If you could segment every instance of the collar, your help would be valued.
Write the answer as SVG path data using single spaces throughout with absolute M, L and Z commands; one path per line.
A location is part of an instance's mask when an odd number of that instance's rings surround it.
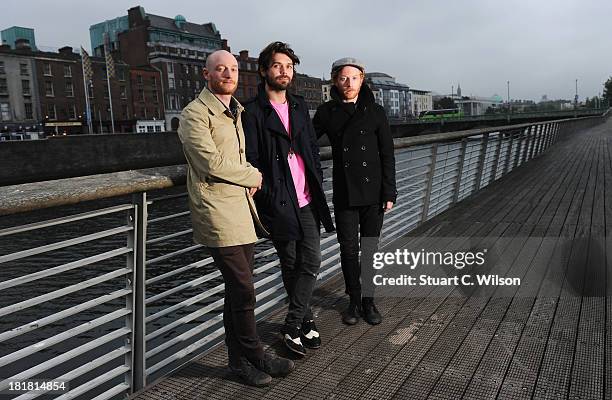
M 198 99 L 204 103 L 209 109 L 213 115 L 224 113 L 228 111 L 233 114 L 231 110 L 233 107 L 237 112 L 239 115 L 244 109 L 242 105 L 232 96 L 230 103 L 230 108 L 228 109 L 223 102 L 222 102 L 206 87 L 199 93 Z
M 263 82 L 258 85 L 258 89 L 257 100 L 262 108 L 272 108 L 272 106 L 265 89 L 265 85 Z M 300 105 L 294 95 L 292 95 L 287 89 L 286 94 L 286 100 L 290 110 L 296 108 Z

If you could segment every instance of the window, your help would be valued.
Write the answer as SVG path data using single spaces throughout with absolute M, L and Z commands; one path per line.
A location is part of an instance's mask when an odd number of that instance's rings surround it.
M 5 74 L 5 68 L 4 61 L 0 61 L 0 74 Z
M 4 121 L 8 121 L 11 119 L 10 104 L 8 103 L 0 103 L 0 120 Z
M 33 120 L 33 107 L 32 103 L 24 103 L 25 113 L 25 119 L 31 120 L 32 118 Z
M 125 70 L 123 69 L 119 69 L 118 74 L 118 80 L 123 82 L 124 80 L 125 82 L 125 75 L 126 77 Z
M 129 119 L 129 115 L 128 106 L 124 104 L 122 107 L 123 117 L 125 119 Z
M 198 65 L 194 65 L 193 68 L 194 72 L 192 72 L 196 75 L 200 74 L 199 73 L 199 67 Z
M 146 131 L 146 127 L 144 126 L 138 126 L 138 133 L 145 133 Z
M 186 87 L 189 88 L 191 87 L 191 82 L 192 81 L 188 80 L 186 82 Z
M 195 84 L 197 90 L 201 89 L 200 88 L 200 81 L 196 81 Z
M 174 89 L 175 87 L 175 79 L 173 78 L 168 78 L 168 85 L 170 89 Z
M 54 95 L 53 81 L 45 81 L 45 95 L 49 97 L 53 97 Z
M 145 101 L 144 91 L 141 87 L 139 90 L 138 88 L 138 96 L 137 100 L 141 101 Z
M 169 73 L 173 73 L 174 71 L 173 67 L 173 63 L 171 62 L 167 62 L 167 69 Z
M 155 86 L 153 87 L 157 86 L 157 80 L 155 76 L 154 76 L 152 77 L 151 78 L 151 82 L 152 86 Z
M 65 90 L 67 98 L 68 97 L 74 97 L 74 90 L 73 85 L 71 81 L 67 81 L 65 85 Z
M 28 80 L 22 80 L 22 92 L 24 96 L 28 96 L 31 94 L 30 87 L 30 81 Z
M 126 87 L 124 86 L 120 86 L 120 98 L 123 99 L 127 99 L 127 94 Z
M 88 87 L 89 98 L 92 99 L 94 98 L 93 84 L 89 84 Z
M 43 66 L 44 75 L 47 76 L 52 76 L 51 65 L 50 63 L 44 63 Z
M 140 75 L 137 75 L 137 84 L 142 85 L 143 83 L 143 79 L 142 75 L 138 74 Z
M 47 107 L 47 118 L 50 119 L 56 119 L 56 109 L 54 104 L 48 104 Z
M 158 102 L 159 100 L 158 94 L 157 90 L 154 90 L 152 93 L 154 102 Z
M 155 132 L 160 132 L 162 131 L 162 127 L 160 125 L 156 125 L 155 128 Z
M 154 127 L 150 125 L 148 126 L 147 127 L 147 133 L 151 133 L 154 132 Z
M 75 118 L 76 120 L 76 109 L 75 105 L 70 105 L 72 106 L 68 106 L 68 119 L 74 120 Z
M 0 94 L 8 94 L 7 79 L 5 78 L 0 78 Z
M 23 76 L 28 76 L 29 74 L 28 65 L 25 63 L 20 63 L 20 74 Z
M 64 77 L 72 77 L 71 65 L 64 65 Z

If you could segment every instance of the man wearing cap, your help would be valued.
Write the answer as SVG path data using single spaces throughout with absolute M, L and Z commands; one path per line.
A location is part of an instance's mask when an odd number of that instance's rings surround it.
M 332 99 L 318 108 L 313 121 L 317 136 L 327 135 L 332 148 L 333 168 L 333 198 L 336 226 L 341 255 L 341 265 L 344 277 L 346 291 L 350 298 L 349 306 L 343 316 L 343 322 L 349 325 L 356 325 L 361 315 L 370 324 L 379 324 L 382 318 L 374 303 L 374 292 L 372 258 L 377 249 L 385 211 L 390 211 L 396 200 L 395 163 L 393 142 L 384 108 L 375 102 L 374 94 L 365 82 L 365 65 L 355 58 L 343 58 L 333 62 L 331 74 L 332 82 L 331 95 Z M 361 249 L 361 263 L 358 257 Z
M 245 142 L 241 122 L 242 107 L 232 95 L 237 88 L 238 68 L 236 57 L 224 50 L 219 50 L 208 56 L 203 76 L 209 84 L 182 112 L 178 132 L 188 165 L 187 176 L 187 186 L 195 241 L 208 247 L 225 283 L 225 292 L 223 318 L 230 369 L 249 384 L 256 386 L 264 386 L 270 384 L 272 376 L 285 376 L 295 367 L 293 362 L 264 351 L 262 344 L 257 334 L 254 312 L 255 296 L 252 273 L 253 265 L 254 243 L 257 239 L 254 224 L 258 219 L 251 196 L 261 186 L 262 174 L 246 161 L 244 152 Z
M 322 172 L 319 155 L 319 149 L 306 103 L 302 97 L 292 94 L 287 90 L 293 79 L 295 65 L 299 64 L 299 59 L 288 45 L 282 42 L 273 42 L 261 51 L 258 61 L 261 83 L 256 97 L 245 102 L 244 124 L 247 160 L 263 173 L 263 186 L 254 197 L 262 223 L 270 233 L 280 260 L 283 283 L 289 298 L 288 311 L 281 331 L 286 347 L 297 355 L 305 355 L 306 348 L 320 348 L 321 340 L 310 305 L 313 291 L 321 263 L 320 228 L 321 222 L 328 232 L 335 230 L 322 186 Z

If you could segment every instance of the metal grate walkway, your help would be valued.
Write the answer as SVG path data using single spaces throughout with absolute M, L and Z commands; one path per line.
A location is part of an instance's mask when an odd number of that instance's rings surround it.
M 228 372 L 225 346 L 218 346 L 205 356 L 167 377 L 136 397 L 140 399 L 431 399 L 605 399 L 612 398 L 612 350 L 612 272 L 612 236 L 612 120 L 590 129 L 570 135 L 543 154 L 431 220 L 410 234 L 395 241 L 394 246 L 424 246 L 448 237 L 449 243 L 460 238 L 482 238 L 499 244 L 499 262 L 491 267 L 491 272 L 523 278 L 521 286 L 491 287 L 477 294 L 452 287 L 417 287 L 409 296 L 381 298 L 377 303 L 384 317 L 383 323 L 373 327 L 363 323 L 350 327 L 341 324 L 340 313 L 347 305 L 341 276 L 333 278 L 315 292 L 314 309 L 324 345 L 297 362 L 296 370 L 287 378 L 277 379 L 268 388 L 251 388 L 240 383 Z M 285 354 L 277 336 L 285 311 L 281 310 L 257 325 L 262 339 L 281 354 Z

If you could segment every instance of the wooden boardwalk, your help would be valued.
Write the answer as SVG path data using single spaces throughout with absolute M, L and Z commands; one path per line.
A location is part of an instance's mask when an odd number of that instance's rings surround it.
M 228 373 L 225 347 L 220 345 L 204 357 L 173 374 L 136 397 L 142 399 L 499 399 L 612 399 L 612 351 L 612 296 L 612 255 L 612 238 L 612 120 L 586 131 L 571 134 L 543 155 L 522 166 L 394 243 L 395 247 L 410 245 L 428 246 L 428 240 L 441 247 L 440 238 L 447 238 L 449 242 L 472 238 L 496 245 L 499 261 L 491 267 L 491 273 L 522 278 L 521 286 L 494 286 L 468 291 L 452 287 L 417 287 L 407 297 L 383 297 L 377 303 L 384 317 L 382 325 L 370 326 L 363 322 L 351 327 L 341 324 L 340 314 L 347 306 L 341 277 L 334 278 L 316 291 L 314 308 L 324 345 L 296 362 L 296 370 L 287 378 L 274 380 L 269 388 L 254 388 L 243 385 Z M 277 335 L 284 316 L 283 309 L 258 325 L 262 341 L 286 355 Z

